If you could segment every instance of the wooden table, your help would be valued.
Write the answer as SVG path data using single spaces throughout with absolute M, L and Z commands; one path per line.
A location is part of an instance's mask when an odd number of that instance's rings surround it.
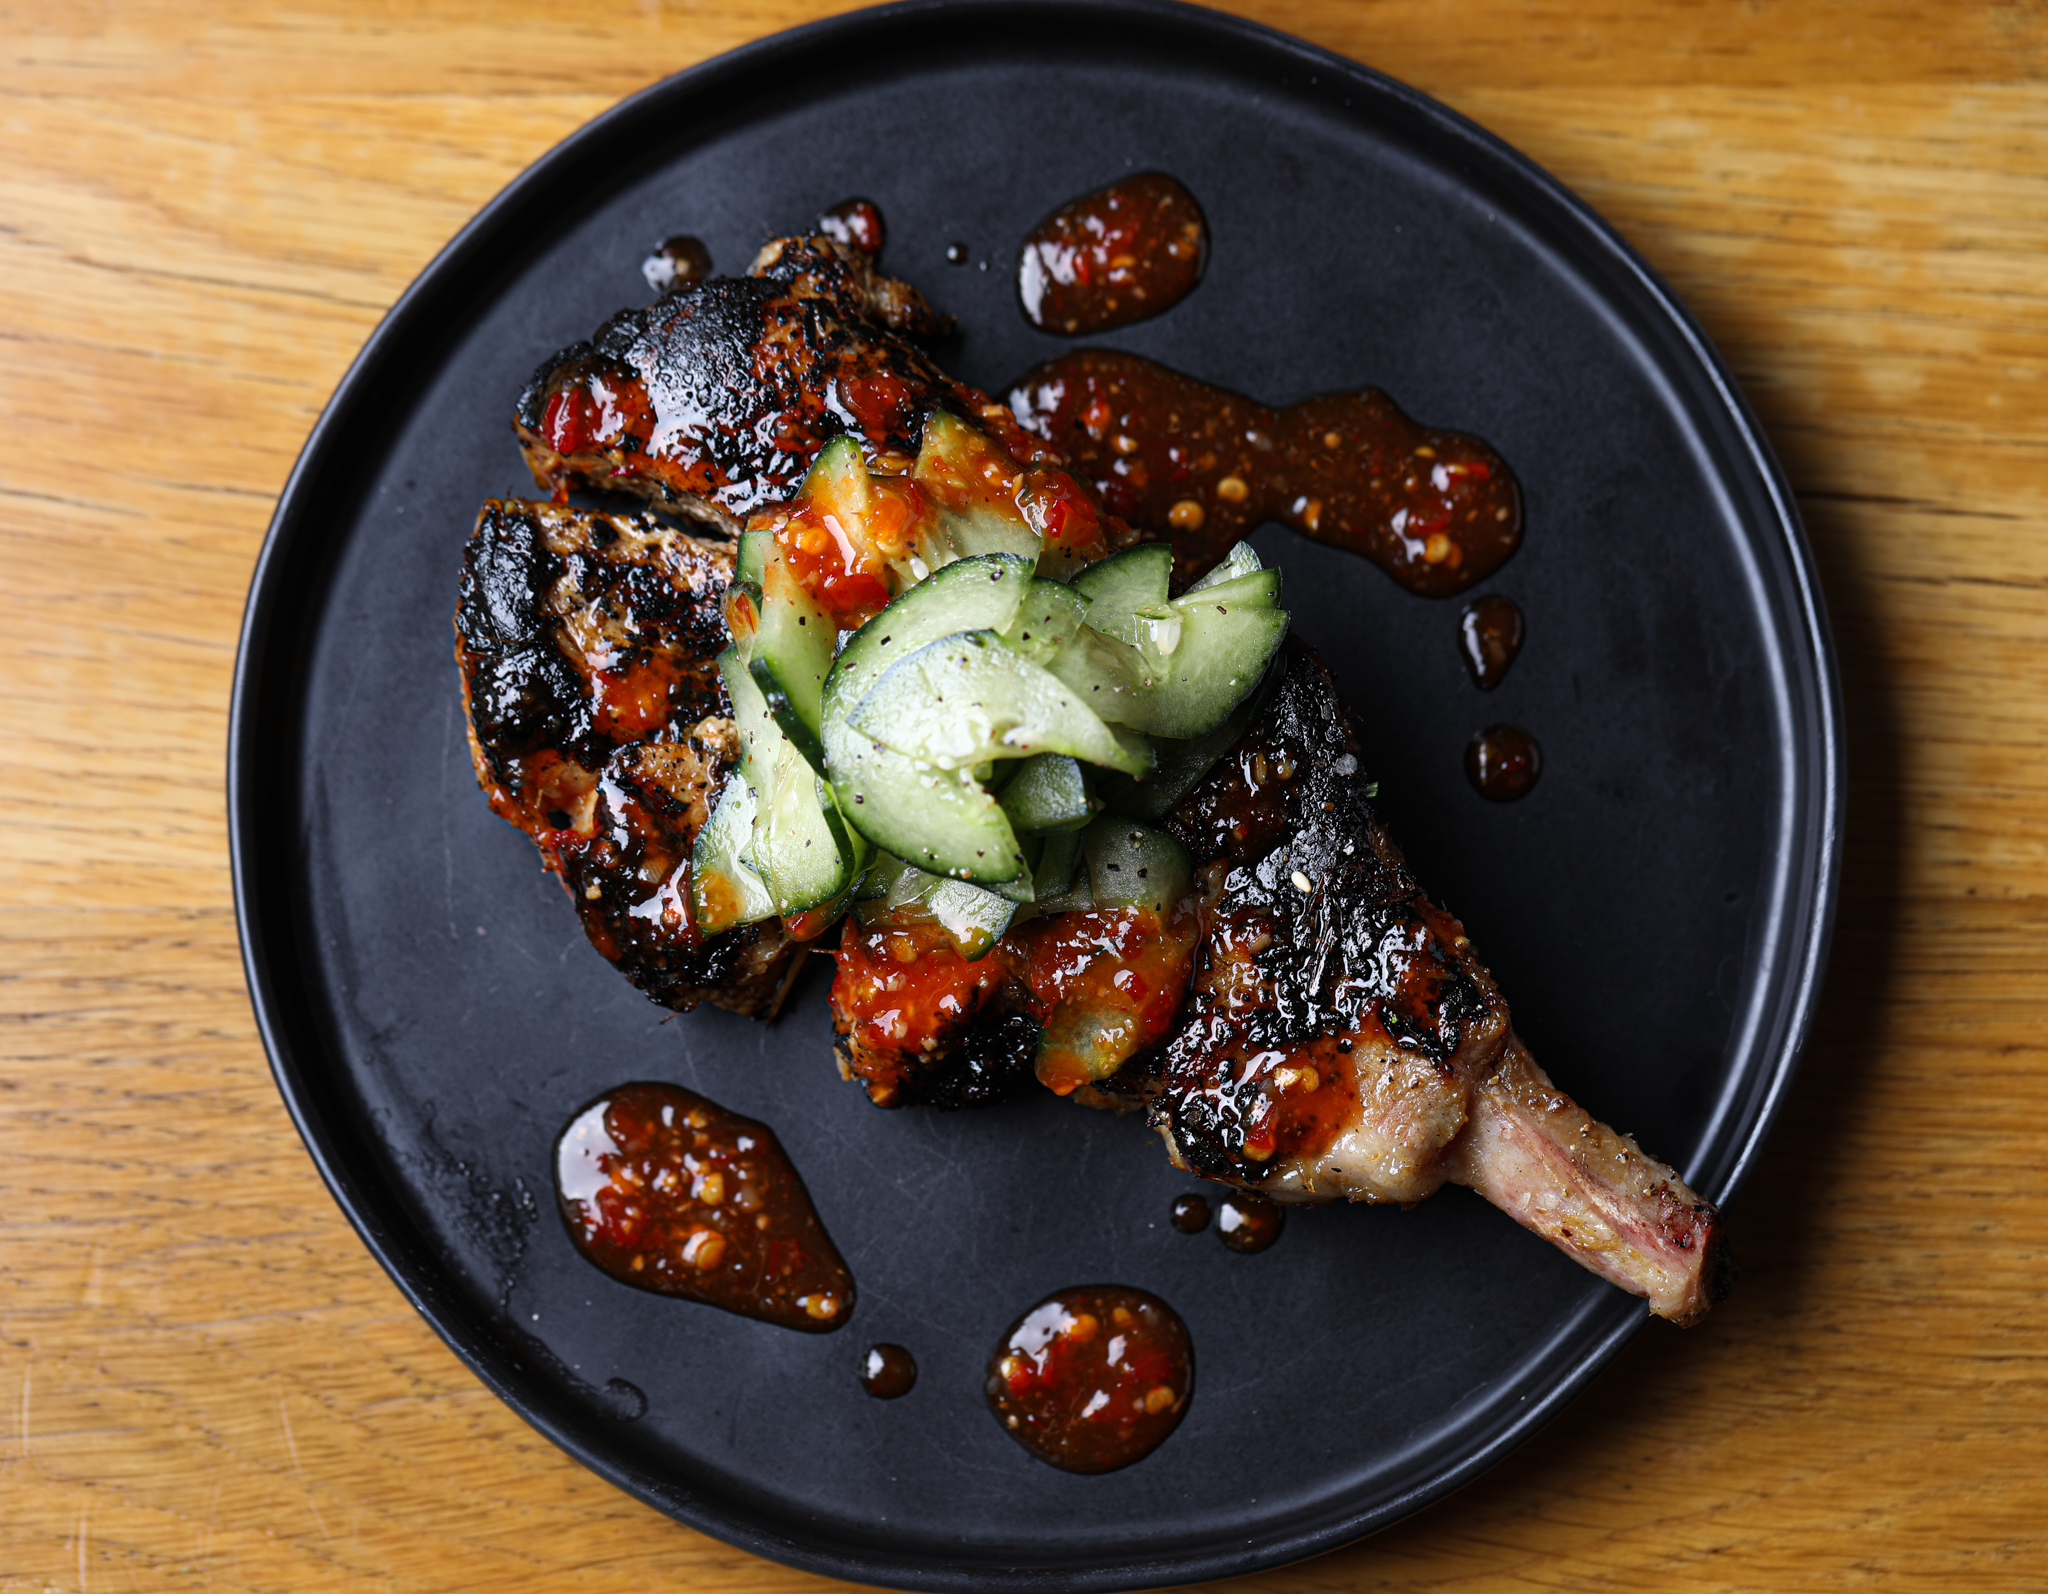
M 229 895 L 221 775 L 230 673 L 250 564 L 296 449 L 357 346 L 429 256 L 511 176 L 583 121 L 656 76 L 831 8 L 797 0 L 642 0 L 630 6 L 119 1 L 15 4 L 6 8 L 0 69 L 0 724 L 8 793 L 0 875 L 0 1589 L 786 1589 L 814 1582 L 668 1523 L 556 1453 L 473 1380 L 369 1259 L 321 1185 L 275 1094 L 247 1007 Z M 1501 133 L 1601 208 L 1691 303 L 1745 385 L 1799 492 L 1840 646 L 1851 747 L 1847 879 L 1826 1002 L 1798 1087 L 1733 1222 L 1745 1273 L 1735 1297 L 1690 1334 L 1653 1324 L 1554 1426 L 1481 1481 L 1369 1543 L 1244 1584 L 1264 1589 L 1831 1589 L 1868 1583 L 1998 1590 L 2048 1585 L 2048 1195 L 2043 1023 L 2048 944 L 2048 19 L 2037 5 L 1752 4 L 1264 1 L 1245 10 L 1418 85 Z

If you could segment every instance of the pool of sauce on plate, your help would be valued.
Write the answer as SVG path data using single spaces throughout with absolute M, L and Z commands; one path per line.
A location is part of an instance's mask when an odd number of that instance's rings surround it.
M 991 1410 L 1012 1438 L 1039 1459 L 1069 1472 L 1092 1474 L 1115 1470 L 1140 1460 L 1170 1435 L 1185 1413 L 1192 1390 L 1193 1356 L 1185 1325 L 1169 1305 L 1145 1291 L 1119 1285 L 1088 1285 L 1059 1290 L 1033 1306 L 1013 1323 L 989 1360 L 985 1388 Z
M 1217 1225 L 1219 1239 L 1230 1249 L 1243 1253 L 1255 1253 L 1267 1249 L 1278 1240 L 1284 1227 L 1286 1214 L 1282 1206 L 1245 1191 L 1233 1190 L 1221 1201 Z
M 878 1399 L 894 1400 L 910 1392 L 917 1380 L 917 1366 L 911 1353 L 901 1345 L 884 1342 L 870 1346 L 863 1360 L 860 1382 L 868 1394 Z
M 1040 365 L 1017 382 L 1007 397 L 1018 424 L 1058 449 L 1111 510 L 1147 533 L 1172 542 L 1181 579 L 1203 570 L 1260 523 L 1276 519 L 1316 540 L 1360 554 L 1412 592 L 1432 598 L 1457 594 L 1490 575 L 1516 550 L 1523 532 L 1520 489 L 1504 460 L 1478 437 L 1420 426 L 1376 388 L 1324 395 L 1276 409 L 1133 354 L 1081 349 Z
M 1041 330 L 1070 336 L 1091 335 L 1156 316 L 1181 300 L 1199 284 L 1208 251 L 1207 224 L 1196 198 L 1179 181 L 1161 172 L 1143 172 L 1075 198 L 1045 217 L 1022 242 L 1018 263 L 1018 295 L 1026 317 Z
M 678 235 L 664 240 L 642 261 L 641 270 L 650 288 L 666 296 L 711 275 L 714 265 L 708 247 L 698 238 L 688 235 Z
M 1465 756 L 1466 773 L 1473 787 L 1483 796 L 1495 802 L 1511 802 L 1526 796 L 1540 777 L 1542 762 L 1540 747 L 1529 733 L 1511 724 L 1495 724 L 1481 731 L 1468 745 Z
M 556 1143 L 556 1193 L 573 1242 L 588 1261 L 623 1283 L 805 1332 L 831 1332 L 848 1320 L 854 1303 L 854 1281 L 822 1224 L 795 1168 L 767 1126 L 733 1114 L 693 1091 L 663 1083 L 631 1083 L 611 1090 L 576 1114 Z
M 1490 594 L 1467 603 L 1460 616 L 1460 653 L 1474 682 L 1481 690 L 1491 690 L 1501 683 L 1520 650 L 1526 633 L 1522 612 L 1512 600 L 1498 594 Z
M 1211 1220 L 1211 1210 L 1208 1200 L 1200 1194 L 1187 1193 L 1175 1198 L 1170 1211 L 1170 1221 L 1175 1230 L 1184 1234 L 1197 1234 L 1207 1228 Z

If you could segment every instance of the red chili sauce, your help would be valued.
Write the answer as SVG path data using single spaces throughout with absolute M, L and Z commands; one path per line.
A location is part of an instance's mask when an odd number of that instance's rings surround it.
M 1541 749 L 1530 734 L 1514 725 L 1498 724 L 1481 731 L 1466 748 L 1465 765 L 1469 781 L 1481 795 L 1495 802 L 1511 802 L 1526 796 L 1536 783 L 1542 767 Z
M 1490 594 L 1466 604 L 1460 619 L 1460 652 L 1474 683 L 1482 690 L 1491 690 L 1500 684 L 1524 641 L 1525 628 L 1523 614 L 1513 601 L 1498 594 Z
M 565 1129 L 556 1147 L 557 1193 L 572 1239 L 585 1258 L 620 1282 L 805 1332 L 830 1332 L 848 1320 L 854 1303 L 854 1280 L 824 1229 L 793 1165 L 767 1126 L 732 1114 L 692 1091 L 668 1084 L 638 1083 L 616 1088 L 584 1109 Z
M 1183 902 L 1164 917 L 1149 908 L 1133 906 L 1066 912 L 1024 922 L 1005 935 L 995 955 L 1004 957 L 1028 989 L 1026 1009 L 1044 1029 L 1035 1066 L 1039 1081 L 1060 1096 L 1107 1077 L 1123 1062 L 1160 1039 L 1170 1027 L 1188 986 L 1200 924 L 1192 902 Z
M 885 230 L 880 210 L 869 199 L 854 197 L 843 201 L 824 213 L 819 220 L 819 230 L 839 242 L 855 248 L 871 256 L 879 256 L 884 246 Z
M 1198 286 L 1206 260 L 1208 240 L 1205 218 L 1194 196 L 1178 181 L 1162 173 L 1146 171 L 1069 201 L 1042 220 L 1025 239 L 1019 254 L 1018 289 L 1025 316 L 1041 330 L 1073 336 L 1098 333 L 1161 314 Z
M 1034 1306 L 1013 1324 L 990 1359 L 985 1387 L 990 1408 L 1009 1434 L 1037 1458 L 1069 1472 L 1095 1474 L 1129 1466 L 1154 1450 L 1180 1423 L 1192 1391 L 1193 1355 L 1184 1323 L 1166 1303 L 1144 1291 L 1117 1285 L 1091 1285 L 1060 1290 Z
M 665 296 L 711 275 L 714 262 L 707 246 L 695 236 L 678 235 L 665 240 L 642 262 L 641 270 L 650 288 Z
M 1431 597 L 1454 595 L 1493 573 L 1517 548 L 1523 531 L 1519 488 L 1503 459 L 1477 437 L 1421 427 L 1376 388 L 1319 396 L 1278 410 L 1129 353 L 1083 349 L 1038 366 L 1014 386 L 1008 398 L 1018 423 L 1058 449 L 1113 513 L 1174 545 L 1183 579 L 1206 568 L 1256 525 L 1276 519 L 1317 540 L 1361 554 L 1412 592 Z
M 864 1357 L 860 1380 L 865 1391 L 874 1398 L 888 1400 L 897 1399 L 910 1392 L 917 1380 L 917 1366 L 911 1354 L 904 1346 L 885 1342 L 872 1345 Z
M 1222 1200 L 1218 1220 L 1218 1237 L 1228 1248 L 1243 1253 L 1255 1253 L 1268 1248 L 1279 1238 L 1284 1226 L 1286 1214 L 1283 1207 L 1248 1191 L 1233 1190 Z

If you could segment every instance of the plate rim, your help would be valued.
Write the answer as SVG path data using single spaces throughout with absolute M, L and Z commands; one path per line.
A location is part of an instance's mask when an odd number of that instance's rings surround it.
M 804 1538 L 765 1526 L 746 1505 L 658 1477 L 630 1456 L 600 1453 L 569 1426 L 569 1406 L 514 1380 L 548 1352 L 512 1325 L 479 1322 L 470 1304 L 416 1269 L 427 1248 L 381 1222 L 370 1190 L 331 1153 L 323 1114 L 293 1044 L 287 964 L 304 931 L 261 872 L 271 853 L 260 808 L 265 710 L 278 678 L 297 683 L 302 671 L 278 668 L 281 655 L 303 662 L 304 642 L 279 631 L 290 573 L 321 556 L 302 523 L 325 511 L 308 505 L 365 393 L 403 350 L 434 338 L 428 320 L 457 282 L 493 274 L 486 258 L 493 235 L 586 156 L 659 104 L 731 86 L 821 49 L 869 47 L 895 30 L 940 18 L 991 27 L 1007 17 L 1037 29 L 1066 16 L 1090 39 L 1118 30 L 1150 31 L 1291 64 L 1312 84 L 1339 82 L 1413 120 L 1546 205 L 1552 219 L 1604 253 L 1668 334 L 1672 333 L 1719 408 L 1723 440 L 1739 444 L 1781 546 L 1779 605 L 1788 623 L 1778 642 L 1802 679 L 1781 686 L 1780 750 L 1788 806 L 1798 805 L 1776 900 L 1792 930 L 1759 938 L 1789 954 L 1777 972 L 1758 975 L 1770 994 L 1753 1077 L 1735 1080 L 1716 1115 L 1736 1122 L 1706 1135 L 1729 1149 L 1695 1184 L 1724 1205 L 1745 1184 L 1789 1090 L 1814 1021 L 1839 895 L 1845 793 L 1840 676 L 1812 552 L 1788 484 L 1753 412 L 1709 339 L 1670 287 L 1594 209 L 1528 157 L 1455 110 L 1381 72 L 1259 22 L 1174 0 L 903 0 L 825 18 L 753 41 L 647 85 L 573 130 L 492 197 L 425 266 L 374 328 L 327 401 L 288 475 L 254 565 L 237 646 L 227 745 L 227 812 L 236 920 L 252 1008 L 277 1089 L 324 1183 L 376 1261 L 447 1346 L 506 1405 L 568 1455 L 655 1509 L 756 1555 L 838 1578 L 928 1590 L 1108 1591 L 1207 1580 L 1277 1567 L 1341 1547 L 1420 1510 L 1487 1470 L 1552 1420 L 1648 1319 L 1642 1303 L 1615 1293 L 1568 1322 L 1530 1360 L 1552 1358 L 1566 1337 L 1581 1335 L 1558 1377 L 1456 1460 L 1388 1500 L 1319 1525 L 1084 1566 L 963 1565 L 960 1558 Z M 1734 514 L 1751 559 L 1762 550 L 1749 514 Z M 1284 76 L 1276 92 L 1292 96 L 1301 86 Z

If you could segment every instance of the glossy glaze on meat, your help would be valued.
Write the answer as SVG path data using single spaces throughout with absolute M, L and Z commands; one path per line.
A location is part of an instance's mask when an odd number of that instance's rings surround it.
M 1161 1039 L 1108 1080 L 1075 1093 L 1080 1102 L 1146 1111 L 1177 1167 L 1284 1202 L 1422 1200 L 1447 1182 L 1464 1183 L 1587 1266 L 1680 1323 L 1696 1320 L 1725 1289 L 1729 1269 L 1718 1216 L 1677 1174 L 1558 1092 L 1513 1033 L 1508 1008 L 1458 920 L 1426 895 L 1375 812 L 1355 733 L 1324 667 L 1301 641 L 1289 638 L 1253 728 L 1165 820 L 1195 864 L 1201 928 L 1187 990 Z M 968 1074 L 964 1035 L 1001 1032 L 1011 1078 L 1023 1078 L 1022 1051 L 1035 1048 L 1039 1027 L 1023 977 L 1031 942 L 1056 931 L 1071 914 L 1020 922 L 978 965 L 952 960 L 973 994 L 941 1012 L 891 999 L 888 1036 L 860 1036 L 845 946 L 833 1000 L 847 1066 L 879 1104 L 945 1099 Z M 912 961 L 898 976 L 905 991 L 925 979 Z
M 704 1000 L 748 1014 L 771 1009 L 802 951 L 774 921 L 703 940 L 690 920 L 689 853 L 740 750 L 714 659 L 727 640 L 719 602 L 731 578 L 731 549 L 640 517 L 597 514 L 558 505 L 494 500 L 485 503 L 466 550 L 455 626 L 476 777 L 495 811 L 535 840 L 546 867 L 562 878 L 593 944 L 652 999 L 683 1011 Z
M 905 469 L 918 452 L 924 418 L 938 408 L 975 420 L 992 407 L 985 396 L 950 379 L 912 339 L 940 333 L 945 324 L 908 285 L 878 273 L 873 257 L 854 243 L 821 235 L 779 239 L 765 247 L 746 276 L 693 280 L 644 309 L 621 311 L 588 342 L 572 345 L 543 364 L 519 399 L 515 428 L 537 483 L 559 495 L 574 487 L 622 491 L 737 533 L 749 512 L 790 497 L 824 444 L 843 433 L 859 436 L 870 459 Z

